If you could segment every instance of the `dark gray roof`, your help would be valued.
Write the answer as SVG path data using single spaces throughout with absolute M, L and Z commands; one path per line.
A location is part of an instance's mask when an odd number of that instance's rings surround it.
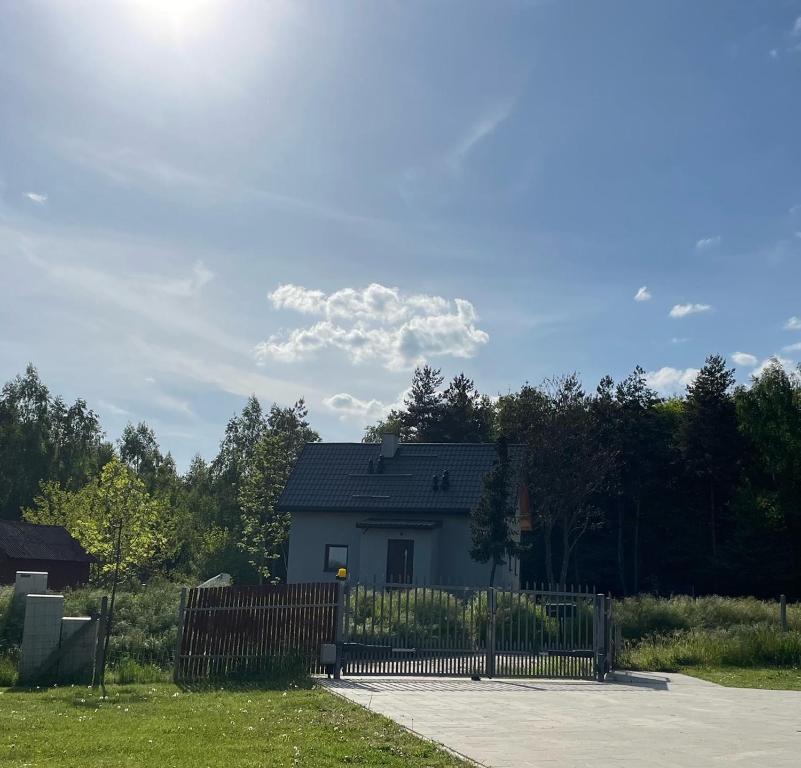
M 92 562 L 93 559 L 63 526 L 39 525 L 17 521 L 0 520 L 0 553 L 14 559 L 46 560 L 80 562 Z
M 467 513 L 477 505 L 483 489 L 483 479 L 497 458 L 495 443 L 455 443 L 449 444 L 401 443 L 394 458 L 384 459 L 384 473 L 368 473 L 368 462 L 372 459 L 376 468 L 381 449 L 380 444 L 344 443 L 309 443 L 304 448 L 291 475 L 279 502 L 279 508 L 285 511 L 360 511 L 398 513 L 418 512 Z M 510 444 L 509 451 L 515 474 L 519 474 L 522 464 L 524 447 Z M 436 474 L 440 476 L 448 469 L 449 488 L 434 491 L 432 477 Z

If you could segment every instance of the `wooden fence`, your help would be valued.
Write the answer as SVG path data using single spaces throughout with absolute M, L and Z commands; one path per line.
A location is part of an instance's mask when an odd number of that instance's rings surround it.
M 220 677 L 252 676 L 279 670 L 283 666 L 301 667 L 311 673 L 323 671 L 319 661 L 321 644 L 335 642 L 337 583 L 270 585 L 247 587 L 193 588 L 182 596 L 180 631 L 175 666 L 175 678 L 178 682 Z

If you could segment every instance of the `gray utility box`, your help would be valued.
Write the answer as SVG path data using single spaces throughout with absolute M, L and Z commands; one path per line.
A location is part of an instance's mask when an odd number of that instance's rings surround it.
M 336 664 L 336 645 L 332 643 L 321 644 L 320 660 L 321 664 L 325 666 Z

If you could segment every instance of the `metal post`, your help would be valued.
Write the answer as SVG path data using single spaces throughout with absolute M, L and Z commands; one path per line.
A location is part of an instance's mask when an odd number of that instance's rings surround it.
M 787 632 L 788 630 L 787 612 L 786 595 L 782 594 L 780 597 L 780 620 L 781 628 L 783 632 Z
M 182 587 L 180 595 L 178 618 L 177 637 L 175 652 L 174 667 L 173 676 L 174 682 L 178 682 L 180 678 L 180 665 L 186 612 L 187 592 L 186 587 Z
M 341 677 L 343 655 L 343 648 L 345 624 L 345 614 L 347 595 L 348 591 L 344 579 L 337 581 L 337 600 L 335 614 L 335 641 L 336 649 L 335 662 L 333 672 L 333 678 L 338 681 Z
M 598 682 L 603 682 L 605 671 L 605 639 L 606 635 L 605 622 L 605 596 L 602 594 L 596 594 L 594 598 L 594 646 L 595 674 Z
M 613 602 L 611 597 L 605 597 L 605 646 L 606 652 L 604 673 L 611 671 L 613 667 Z
M 488 601 L 488 617 L 486 659 L 486 675 L 494 678 L 496 665 L 495 653 L 496 637 L 496 594 L 494 588 L 489 588 L 487 593 Z

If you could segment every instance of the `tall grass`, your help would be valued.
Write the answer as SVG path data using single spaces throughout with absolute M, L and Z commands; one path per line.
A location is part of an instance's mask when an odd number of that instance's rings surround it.
M 715 596 L 694 598 L 687 596 L 676 596 L 668 599 L 643 595 L 615 601 L 615 618 L 626 640 L 637 641 L 653 635 L 661 635 L 679 630 L 713 630 L 760 624 L 779 625 L 779 602 L 764 601 L 749 597 L 735 598 Z M 788 605 L 788 624 L 791 629 L 801 631 L 801 603 Z
M 711 630 L 694 629 L 649 637 L 637 643 L 628 643 L 618 658 L 618 666 L 630 669 L 660 671 L 677 671 L 687 666 L 721 667 L 801 667 L 801 631 L 783 632 L 776 627 L 765 624 Z

